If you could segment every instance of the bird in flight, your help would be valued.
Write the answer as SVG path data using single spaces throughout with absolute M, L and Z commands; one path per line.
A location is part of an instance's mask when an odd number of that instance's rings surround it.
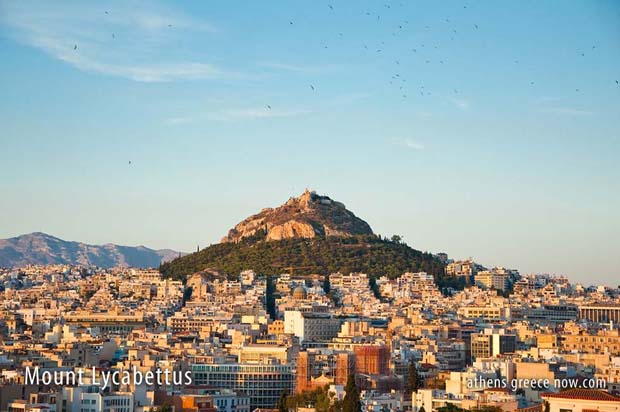
M 327 6 L 332 10 L 333 10 L 333 6 L 331 4 L 329 5 Z
M 310 85 L 310 88 L 314 91 L 315 91 L 315 87 L 312 85 Z
M 77 44 L 73 46 L 75 47 L 72 49 L 77 50 Z
M 109 12 L 107 11 L 105 11 L 105 14 L 109 14 Z
M 271 110 L 271 106 L 269 105 L 267 105 L 267 107 L 270 111 Z
M 132 162 L 130 159 L 128 163 L 130 166 L 132 163 Z

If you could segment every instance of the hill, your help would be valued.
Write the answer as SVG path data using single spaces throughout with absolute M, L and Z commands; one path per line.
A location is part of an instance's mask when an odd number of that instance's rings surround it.
M 20 267 L 32 264 L 60 264 L 103 267 L 107 268 L 119 266 L 144 267 L 157 267 L 162 263 L 170 260 L 179 256 L 179 252 L 167 249 L 156 250 L 141 246 L 134 247 L 111 244 L 99 245 L 91 245 L 79 242 L 67 241 L 58 238 L 41 232 L 37 232 L 0 240 L 0 267 Z
M 342 204 L 328 197 L 306 190 L 300 197 L 290 199 L 282 206 L 264 209 L 260 212 L 247 218 L 230 230 L 220 243 L 161 265 L 160 270 L 165 276 L 182 280 L 188 275 L 203 271 L 215 271 L 234 276 L 247 269 L 252 269 L 261 274 L 275 274 L 289 272 L 292 266 L 296 275 L 363 272 L 376 277 L 382 276 L 395 277 L 409 271 L 424 271 L 435 276 L 439 285 L 461 288 L 460 279 L 444 276 L 444 264 L 433 255 L 413 249 L 396 237 L 392 240 L 375 235 L 365 221 L 357 217 Z

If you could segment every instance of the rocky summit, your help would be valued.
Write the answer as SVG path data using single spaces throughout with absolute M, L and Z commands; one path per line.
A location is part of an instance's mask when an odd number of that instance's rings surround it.
M 227 235 L 220 241 L 225 242 L 238 242 L 243 239 L 248 238 L 271 241 L 293 238 L 309 238 L 334 236 L 345 237 L 374 234 L 368 224 L 348 210 L 343 203 L 334 200 L 327 196 L 320 195 L 308 189 L 298 197 L 291 198 L 281 206 L 274 208 L 266 208 L 242 221 L 229 231 Z

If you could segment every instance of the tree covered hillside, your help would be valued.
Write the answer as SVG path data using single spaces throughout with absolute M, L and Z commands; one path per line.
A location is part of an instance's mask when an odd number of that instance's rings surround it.
M 292 265 L 295 275 L 317 273 L 319 274 L 361 272 L 377 277 L 381 276 L 396 277 L 407 271 L 424 271 L 435 276 L 440 284 L 452 283 L 452 278 L 444 280 L 444 265 L 431 254 L 416 250 L 397 240 L 390 240 L 373 235 L 361 235 L 349 237 L 319 237 L 311 239 L 292 238 L 275 241 L 266 241 L 254 239 L 245 239 L 237 243 L 223 243 L 212 245 L 201 251 L 181 257 L 160 266 L 160 270 L 165 276 L 176 279 L 184 279 L 187 275 L 207 269 L 215 269 L 233 276 L 248 268 L 262 274 L 286 273 Z

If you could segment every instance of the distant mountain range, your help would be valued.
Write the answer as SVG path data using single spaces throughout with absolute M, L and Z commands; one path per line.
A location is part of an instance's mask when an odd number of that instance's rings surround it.
M 7 239 L 0 240 L 0 267 L 16 268 L 31 264 L 60 264 L 103 267 L 108 268 L 120 266 L 135 267 L 157 267 L 162 263 L 179 257 L 180 253 L 169 249 L 154 250 L 143 246 L 122 246 L 113 244 L 93 245 L 72 241 L 66 241 L 41 232 L 36 232 Z

